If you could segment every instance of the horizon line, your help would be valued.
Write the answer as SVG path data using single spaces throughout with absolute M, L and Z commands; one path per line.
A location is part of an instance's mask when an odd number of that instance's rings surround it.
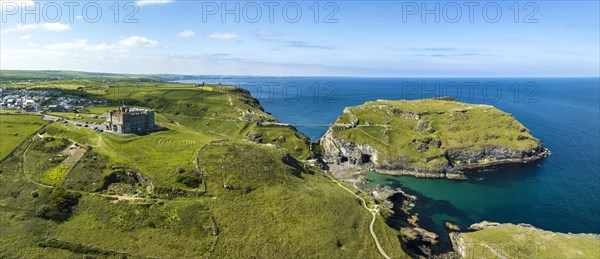
M 98 73 L 118 75 L 131 75 L 158 76 L 156 75 L 181 76 L 208 77 L 264 77 L 279 78 L 283 77 L 288 78 L 299 78 L 303 77 L 316 78 L 385 78 L 393 79 L 414 78 L 600 78 L 600 74 L 596 75 L 583 75 L 579 76 L 575 75 L 525 75 L 527 76 L 520 75 L 510 76 L 512 75 L 502 76 L 476 76 L 472 75 L 466 76 L 443 76 L 439 75 L 425 76 L 379 76 L 349 75 L 246 75 L 224 74 L 189 74 L 167 73 L 129 73 L 109 72 L 74 70 L 59 70 L 37 69 L 0 69 L 0 72 L 5 71 L 14 71 L 57 72 L 70 72 L 93 73 Z

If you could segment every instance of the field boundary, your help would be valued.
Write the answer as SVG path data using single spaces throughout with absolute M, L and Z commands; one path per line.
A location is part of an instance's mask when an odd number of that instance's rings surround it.
M 13 155 L 15 151 L 21 147 L 27 140 L 37 135 L 49 125 L 50 124 L 44 124 L 41 128 L 37 130 L 33 133 L 29 135 L 20 143 L 8 153 L 7 154 L 6 156 L 0 159 L 0 164 L 1 164 L 6 161 L 9 157 Z

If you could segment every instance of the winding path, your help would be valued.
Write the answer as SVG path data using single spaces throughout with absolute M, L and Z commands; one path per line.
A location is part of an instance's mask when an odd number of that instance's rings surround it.
M 26 154 L 29 149 L 32 143 L 28 143 L 26 148 L 23 152 L 22 157 L 22 162 L 21 160 L 22 166 L 21 168 L 24 178 L 31 183 L 41 187 L 53 189 L 57 187 L 55 186 L 47 185 L 36 181 L 30 178 L 26 171 L 27 162 L 26 161 Z M 138 197 L 127 195 L 111 195 L 99 194 L 97 195 L 103 197 L 116 198 L 116 202 L 123 200 L 130 201 L 138 201 L 145 200 L 145 198 Z M 89 193 L 87 192 L 75 190 L 69 190 L 74 192 L 83 193 Z
M 362 206 L 370 212 L 372 216 L 372 220 L 369 226 L 370 233 L 378 249 L 380 254 L 386 259 L 390 259 L 390 257 L 386 254 L 377 237 L 374 231 L 374 223 L 376 219 L 376 216 L 379 211 L 378 205 L 374 205 L 374 208 L 369 208 L 366 203 L 366 201 L 351 190 L 344 186 L 337 180 L 332 177 L 327 173 L 326 174 L 332 181 L 336 183 L 341 187 L 362 201 Z
M 54 186 L 47 185 L 37 182 L 30 178 L 27 174 L 26 165 L 27 165 L 26 158 L 26 154 L 29 149 L 31 145 L 31 144 L 32 139 L 28 144 L 27 142 L 27 146 L 25 149 L 22 154 L 22 158 L 21 163 L 22 163 L 21 168 L 25 179 L 34 184 L 42 187 L 49 188 L 54 188 Z M 23 141 L 27 141 L 29 140 L 25 140 Z

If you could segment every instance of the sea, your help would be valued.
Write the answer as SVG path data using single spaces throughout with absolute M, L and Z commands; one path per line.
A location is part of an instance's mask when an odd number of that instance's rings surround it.
M 507 165 L 468 172 L 468 180 L 426 179 L 403 176 L 391 176 L 368 172 L 363 173 L 370 182 L 367 186 L 386 185 L 400 188 L 404 191 L 417 197 L 415 212 L 419 213 L 421 226 L 440 235 L 442 247 L 448 248 L 449 243 L 444 222 L 449 220 L 464 229 L 470 225 L 484 220 L 505 223 L 526 223 L 545 230 L 567 233 L 600 233 L 600 78 L 595 77 L 585 78 L 365 78 L 343 77 L 225 77 L 221 76 L 181 81 L 199 83 L 220 83 L 226 85 L 235 85 L 249 90 L 261 103 L 265 110 L 282 122 L 292 124 L 300 131 L 315 141 L 325 133 L 329 124 L 335 121 L 345 108 L 380 99 L 415 99 L 450 96 L 464 102 L 492 105 L 511 114 L 529 129 L 534 137 L 539 138 L 552 153 L 546 158 L 533 163 Z

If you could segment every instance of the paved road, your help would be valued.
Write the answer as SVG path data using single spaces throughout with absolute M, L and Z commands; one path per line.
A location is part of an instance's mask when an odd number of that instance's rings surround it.
M 67 120 L 57 116 L 49 115 L 43 115 L 43 120 L 52 121 L 60 121 L 68 123 L 77 126 L 82 127 L 86 127 L 92 129 L 96 129 L 104 131 L 105 130 L 105 126 L 103 124 L 99 123 L 88 123 L 82 120 L 83 121 L 77 121 Z

